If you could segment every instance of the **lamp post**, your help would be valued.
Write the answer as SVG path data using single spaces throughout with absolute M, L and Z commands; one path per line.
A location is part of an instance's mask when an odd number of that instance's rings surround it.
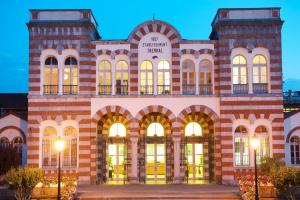
M 63 151 L 64 147 L 64 141 L 60 139 L 58 139 L 55 143 L 55 147 L 59 154 L 58 170 L 58 192 L 57 199 L 60 200 L 61 200 L 61 195 L 60 191 L 61 187 L 61 166 L 60 168 L 61 164 L 61 152 Z
M 259 200 L 258 189 L 258 183 L 257 168 L 257 164 L 256 157 L 257 149 L 259 145 L 259 141 L 258 138 L 254 135 L 251 140 L 251 145 L 254 150 L 254 159 L 255 175 L 255 200 Z

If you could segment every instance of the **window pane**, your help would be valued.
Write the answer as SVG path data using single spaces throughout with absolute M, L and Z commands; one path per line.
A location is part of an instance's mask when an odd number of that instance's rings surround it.
M 70 79 L 71 81 L 70 76 L 70 68 L 64 68 L 64 85 L 70 85 L 71 83 L 71 82 Z
M 50 81 L 50 68 L 44 68 L 44 85 L 50 85 L 51 84 Z
M 58 85 L 58 68 L 52 68 L 52 85 Z

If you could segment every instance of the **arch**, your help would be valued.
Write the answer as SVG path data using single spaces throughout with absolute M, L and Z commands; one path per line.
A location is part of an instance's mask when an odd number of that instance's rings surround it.
M 189 114 L 193 112 L 201 112 L 207 115 L 211 118 L 214 123 L 219 122 L 219 118 L 217 114 L 210 108 L 206 106 L 202 105 L 192 105 L 182 110 L 178 116 L 178 122 L 182 123 L 184 122 L 184 118 Z
M 156 135 L 159 136 L 164 136 L 165 134 L 164 128 L 161 123 L 157 122 L 152 122 L 147 128 L 146 134 L 149 138 L 149 136 L 151 137 Z
M 173 125 L 176 120 L 176 118 L 172 111 L 165 107 L 161 105 L 150 105 L 140 110 L 135 116 L 136 120 L 141 121 L 145 115 L 155 112 L 157 112 L 161 114 L 165 115 L 172 124 L 173 127 Z
M 14 126 L 7 126 L 0 129 L 0 135 L 1 137 L 1 133 L 6 130 L 11 129 L 12 129 L 16 130 L 20 132 L 23 138 L 22 138 L 24 142 L 25 145 L 27 142 L 26 134 L 25 134 L 23 130 L 18 127 Z
M 184 135 L 187 136 L 194 136 L 192 135 L 198 136 L 202 136 L 202 129 L 201 125 L 197 122 L 189 122 L 185 127 Z
M 104 115 L 113 113 L 117 113 L 123 115 L 129 122 L 133 120 L 133 117 L 131 113 L 126 109 L 120 106 L 107 106 L 105 107 L 100 109 L 93 115 L 92 120 L 93 123 L 97 124 L 98 122 Z
M 289 143 L 290 141 L 290 137 L 291 139 L 292 134 L 298 130 L 300 130 L 300 126 L 296 126 L 298 127 L 295 127 L 291 130 L 288 132 L 286 139 L 286 143 Z
M 172 43 L 178 43 L 180 39 L 181 41 L 181 36 L 179 32 L 171 25 L 166 22 L 159 20 L 150 20 L 142 23 L 136 27 L 135 27 L 133 31 L 129 34 L 128 39 L 129 42 L 132 43 L 138 44 L 142 37 L 151 32 L 155 32 L 160 33 L 168 37 L 168 38 L 171 42 Z M 175 40 L 175 42 L 173 42 L 171 41 Z

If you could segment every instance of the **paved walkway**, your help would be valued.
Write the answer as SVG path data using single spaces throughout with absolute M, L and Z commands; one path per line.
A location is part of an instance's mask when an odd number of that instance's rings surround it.
M 77 199 L 84 200 L 92 200 L 99 199 L 97 200 L 107 199 L 144 199 L 142 200 L 149 199 L 173 199 L 198 199 L 205 200 L 212 199 L 216 200 L 225 199 L 235 200 L 240 199 L 239 192 L 237 187 L 218 185 L 213 185 L 209 184 L 205 185 L 193 185 L 179 184 L 157 185 L 145 185 L 141 184 L 139 185 L 97 185 L 79 186 L 78 188 Z

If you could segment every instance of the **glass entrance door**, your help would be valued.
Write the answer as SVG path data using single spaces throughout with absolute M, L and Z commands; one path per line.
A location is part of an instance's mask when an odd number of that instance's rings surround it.
M 195 143 L 190 143 L 186 144 L 186 152 L 187 168 L 187 180 L 192 183 L 192 182 L 196 182 L 198 180 L 204 179 L 204 163 L 203 148 L 203 144 Z
M 165 183 L 166 174 L 166 170 L 165 151 L 165 144 L 147 144 L 146 147 L 146 175 L 147 183 L 158 183 L 160 182 Z
M 126 177 L 125 162 L 126 148 L 124 144 L 120 143 L 116 143 L 118 144 L 109 144 L 108 147 L 108 162 L 107 160 L 108 166 L 108 175 L 107 175 L 109 184 L 110 183 L 117 184 L 123 184 L 125 180 Z

